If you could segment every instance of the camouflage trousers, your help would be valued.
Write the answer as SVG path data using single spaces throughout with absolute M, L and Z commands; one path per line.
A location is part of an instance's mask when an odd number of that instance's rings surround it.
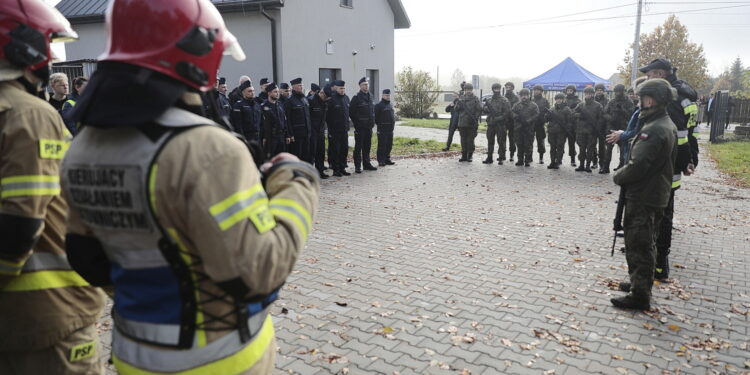
M 586 132 L 582 132 L 578 131 L 576 134 L 576 141 L 578 145 L 579 149 L 579 160 L 582 166 L 586 161 L 594 161 L 595 155 L 595 151 L 597 139 L 594 134 Z
M 546 132 L 545 128 L 544 123 L 537 123 L 534 127 L 534 138 L 536 139 L 537 147 L 537 151 L 539 154 L 543 154 L 546 152 L 545 145 Z
M 533 127 L 516 127 L 514 130 L 514 138 L 517 149 L 517 157 L 519 162 L 524 162 L 522 161 L 530 162 L 531 158 L 533 142 Z
M 653 283 L 656 258 L 656 239 L 664 208 L 657 208 L 644 205 L 638 201 L 627 200 L 624 211 L 623 222 L 625 237 L 626 258 L 631 284 L 630 293 L 637 299 L 644 301 L 650 301 Z
M 486 133 L 488 144 L 488 154 L 491 159 L 494 152 L 495 141 L 497 141 L 498 146 L 498 150 L 499 160 L 505 160 L 506 144 L 506 131 L 504 125 L 488 125 Z
M 561 164 L 564 153 L 564 148 L 567 137 L 567 133 L 558 131 L 556 132 L 550 131 L 548 134 L 548 140 L 550 147 L 550 155 L 552 164 Z
M 475 149 L 475 139 L 477 135 L 477 128 L 473 127 L 469 128 L 458 128 L 461 140 L 461 148 L 463 152 L 473 153 Z

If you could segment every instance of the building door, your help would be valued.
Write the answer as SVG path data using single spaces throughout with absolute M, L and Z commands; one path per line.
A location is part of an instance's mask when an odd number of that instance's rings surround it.
M 332 83 L 336 80 L 341 79 L 341 69 L 321 68 L 319 70 L 319 84 L 321 88 L 327 84 Z
M 370 93 L 372 98 L 375 103 L 379 102 L 381 95 L 379 83 L 379 77 L 378 70 L 366 70 L 366 76 L 369 80 L 370 85 L 369 86 Z

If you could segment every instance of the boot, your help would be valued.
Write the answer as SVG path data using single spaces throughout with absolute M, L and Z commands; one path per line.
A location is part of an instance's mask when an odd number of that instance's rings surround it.
M 319 170 L 319 177 L 322 179 L 327 179 L 330 177 L 321 170 L 320 172 Z
M 590 168 L 591 163 L 590 161 L 586 161 L 585 167 L 584 170 L 585 171 L 588 173 L 592 173 L 592 171 L 591 166 Z
M 544 162 L 543 157 L 544 153 L 539 153 L 539 164 L 544 164 Z
M 348 172 L 344 169 L 343 169 L 339 172 L 342 174 L 344 175 L 342 176 L 349 176 L 352 174 Z
M 598 173 L 601 174 L 606 174 L 610 173 L 609 169 L 606 165 L 602 165 L 602 167 L 599 171 Z
M 524 164 L 525 167 L 530 167 L 531 163 L 530 160 L 526 160 Z
M 577 172 L 581 172 L 585 171 L 585 164 L 583 160 L 580 160 L 580 165 L 574 170 Z
M 469 152 L 471 153 L 468 153 L 467 161 L 470 162 L 474 161 L 473 160 L 473 152 Z
M 556 168 L 556 164 L 553 162 L 551 162 L 547 167 L 547 169 L 556 169 L 555 166 Z
M 509 161 L 512 161 L 510 162 L 514 161 L 514 151 L 513 153 L 511 150 L 510 155 Z
M 668 251 L 663 251 L 657 250 L 656 264 L 654 278 L 657 280 L 664 280 L 668 279 L 669 275 Z
M 374 171 L 378 168 L 369 163 L 365 163 L 367 164 L 364 164 L 363 169 L 369 171 Z
M 449 151 L 450 147 L 448 146 L 445 147 L 441 150 L 444 152 L 445 152 Z
M 492 158 L 492 154 L 488 154 L 487 158 L 486 159 L 482 161 L 482 163 L 487 164 L 492 164 L 493 162 Z
M 611 303 L 616 307 L 624 309 L 645 310 L 650 310 L 650 301 L 635 297 L 631 294 L 621 297 L 611 299 Z
M 627 281 L 624 281 L 619 283 L 618 288 L 621 291 L 626 292 L 626 293 L 630 291 L 631 285 L 631 283 Z
M 342 175 L 341 171 L 335 170 L 334 171 L 332 175 L 335 177 L 343 177 L 343 173 Z
M 467 152 L 463 151 L 462 152 L 462 156 L 459 160 L 459 162 L 464 162 L 468 161 L 467 154 Z
M 571 166 L 575 167 L 576 165 L 575 157 L 574 156 L 570 156 L 571 164 Z
M 598 158 L 595 157 L 593 161 L 593 165 L 590 167 L 593 169 L 598 169 Z
M 504 160 L 505 159 L 502 158 L 498 159 L 498 165 L 503 165 Z

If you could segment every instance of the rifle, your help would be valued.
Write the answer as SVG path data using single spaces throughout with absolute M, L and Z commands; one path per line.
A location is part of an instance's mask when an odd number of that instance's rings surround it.
M 614 234 L 611 255 L 613 257 L 615 249 L 617 235 L 618 231 L 623 230 L 622 222 L 622 218 L 624 210 L 626 189 L 623 185 L 622 187 L 621 185 L 618 199 L 617 204 L 616 212 L 613 225 Z

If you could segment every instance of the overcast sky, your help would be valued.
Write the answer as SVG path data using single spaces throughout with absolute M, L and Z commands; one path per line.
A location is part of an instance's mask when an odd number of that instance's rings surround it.
M 633 0 L 519 1 L 479 0 L 402 0 L 412 23 L 411 29 L 395 31 L 395 62 L 397 71 L 407 65 L 432 72 L 433 77 L 439 65 L 441 85 L 448 84 L 453 71 L 459 67 L 469 78 L 473 73 L 504 77 L 516 76 L 527 79 L 537 76 L 569 56 L 589 70 L 605 79 L 616 72 L 626 50 L 634 39 L 637 2 Z M 719 75 L 738 55 L 747 68 L 750 61 L 750 1 L 667 1 L 644 2 L 641 33 L 649 33 L 673 12 L 688 29 L 690 42 L 703 44 L 710 75 Z M 528 20 L 541 20 L 531 25 Z M 558 17 L 573 13 L 583 13 L 564 17 Z

